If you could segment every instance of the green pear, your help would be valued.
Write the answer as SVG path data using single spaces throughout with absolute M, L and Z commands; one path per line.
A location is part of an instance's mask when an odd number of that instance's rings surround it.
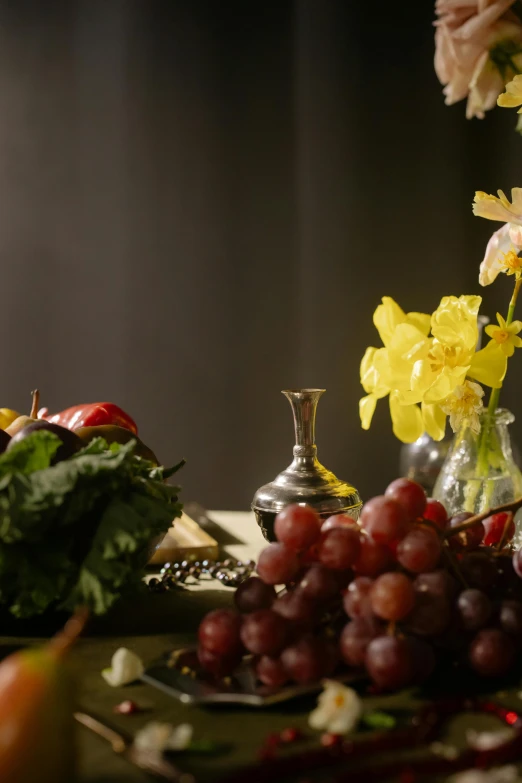
M 20 431 L 26 426 L 31 423 L 38 420 L 39 390 L 32 391 L 32 408 L 29 416 L 21 415 L 14 419 L 9 426 L 5 428 L 5 431 L 12 437 Z
M 74 724 L 74 687 L 64 657 L 84 627 L 87 619 L 87 613 L 81 610 L 67 624 L 61 633 L 44 646 L 25 649 L 9 656 L 0 665 L 0 782 L 5 783 L 70 783 L 74 778 L 76 756 Z

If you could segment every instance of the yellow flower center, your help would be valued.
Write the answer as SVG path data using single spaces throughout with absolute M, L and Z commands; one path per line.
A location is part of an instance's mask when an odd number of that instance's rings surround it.
M 514 250 L 511 250 L 505 253 L 504 252 L 504 257 L 500 260 L 500 264 L 508 273 L 519 273 L 522 269 L 522 258 L 520 258 Z
M 460 365 L 460 348 L 453 346 L 444 346 L 437 342 L 432 348 L 428 354 L 428 359 L 430 363 L 430 369 L 434 372 L 438 373 L 446 366 L 452 369 Z
M 501 344 L 506 342 L 509 338 L 510 334 L 507 330 L 499 329 L 493 333 L 493 338 L 497 343 Z
M 335 697 L 334 702 L 336 707 L 339 708 L 343 707 L 345 703 L 345 697 L 340 693 Z

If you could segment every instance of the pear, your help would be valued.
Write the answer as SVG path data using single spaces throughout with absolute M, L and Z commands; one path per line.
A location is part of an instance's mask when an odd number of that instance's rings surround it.
M 11 409 L 5 408 L 0 408 L 0 429 L 4 429 L 11 424 L 14 420 L 20 416 L 18 412 Z
M 74 777 L 76 756 L 74 728 L 74 689 L 64 657 L 83 629 L 87 619 L 87 611 L 81 610 L 66 625 L 64 629 L 45 646 L 26 649 L 10 655 L 0 665 L 0 782 L 7 783 L 70 783 Z
M 30 423 L 38 420 L 38 413 L 39 391 L 37 390 L 32 392 L 32 408 L 29 416 L 21 415 L 16 418 L 11 424 L 4 429 L 11 437 L 13 436 Z

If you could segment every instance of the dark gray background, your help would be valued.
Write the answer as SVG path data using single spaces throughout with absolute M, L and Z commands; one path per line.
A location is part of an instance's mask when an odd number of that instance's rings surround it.
M 433 69 L 432 2 L 386 3 L 306 0 L 267 2 L 182 0 L 70 0 L 66 2 L 0 1 L 0 239 L 2 364 L 0 406 L 29 407 L 29 391 L 38 384 L 50 410 L 97 399 L 115 401 L 136 417 L 142 436 L 166 463 L 185 455 L 184 496 L 215 508 L 246 508 L 255 489 L 288 463 L 292 444 L 291 411 L 280 389 L 310 385 L 328 389 L 319 406 L 318 439 L 321 461 L 369 496 L 397 474 L 399 444 L 392 437 L 386 402 L 381 404 L 369 434 L 359 428 L 357 401 L 361 395 L 358 366 L 366 345 L 379 343 L 370 318 L 382 294 L 395 296 L 405 309 L 432 311 L 444 294 L 484 293 L 486 312 L 506 311 L 511 285 L 504 277 L 491 289 L 479 291 L 477 275 L 487 237 L 497 225 L 471 217 L 474 189 L 490 191 L 521 184 L 522 139 L 513 132 L 516 111 L 496 109 L 483 121 L 465 121 L 464 104 L 446 108 Z M 515 356 L 503 402 L 517 412 L 522 357 Z

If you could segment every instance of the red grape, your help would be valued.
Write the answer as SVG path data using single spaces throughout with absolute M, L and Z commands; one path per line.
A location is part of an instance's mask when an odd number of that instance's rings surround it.
M 522 637 L 522 602 L 515 600 L 504 600 L 501 605 L 499 617 L 501 628 L 507 633 L 519 639 Z
M 423 515 L 426 504 L 426 496 L 423 487 L 419 484 L 406 478 L 399 478 L 391 483 L 387 488 L 385 492 L 385 497 L 393 499 L 403 510 L 408 521 L 412 522 Z
M 270 687 L 278 688 L 284 685 L 288 680 L 288 675 L 280 658 L 273 658 L 266 656 L 262 656 L 257 663 L 256 668 L 256 672 L 257 676 L 262 683 Z
M 283 543 L 270 543 L 260 554 L 258 560 L 256 569 L 263 582 L 270 585 L 283 584 L 292 581 L 298 572 L 300 563 L 296 553 L 289 549 Z
M 234 598 L 237 608 L 242 612 L 247 613 L 261 609 L 265 609 L 270 608 L 276 597 L 274 586 L 265 584 L 260 578 L 254 576 L 250 577 L 240 584 L 235 593 Z
M 280 652 L 288 640 L 288 623 L 281 615 L 269 609 L 262 609 L 245 616 L 241 627 L 240 637 L 246 649 L 257 655 L 275 655 Z
M 351 576 L 351 572 L 333 571 L 320 564 L 311 565 L 299 584 L 297 590 L 310 599 L 325 602 L 335 597 L 347 584 Z
M 359 530 L 358 522 L 347 514 L 337 514 L 327 518 L 322 525 L 321 532 L 324 533 L 334 528 L 341 527 Z
M 397 560 L 404 568 L 415 573 L 421 573 L 430 571 L 434 569 L 438 563 L 441 553 L 441 546 L 437 534 L 433 531 L 426 528 L 419 527 L 412 530 L 406 535 L 400 543 L 397 550 Z
M 374 542 L 372 539 L 365 536 L 361 536 L 361 547 L 359 556 L 354 565 L 354 571 L 358 574 L 371 577 L 374 577 L 390 569 L 394 562 L 393 556 L 387 546 Z
M 485 533 L 482 543 L 488 546 L 493 546 L 499 543 L 503 537 L 505 543 L 509 543 L 515 534 L 515 525 L 512 512 L 500 512 L 490 516 L 483 520 L 483 524 Z M 504 538 L 504 530 L 507 526 L 506 536 Z
M 382 625 L 373 618 L 356 618 L 347 624 L 342 631 L 340 638 L 340 652 L 343 659 L 349 666 L 359 667 L 363 665 L 365 661 L 366 651 L 370 642 L 380 634 L 382 633 Z
M 304 551 L 310 548 L 319 539 L 321 526 L 321 521 L 319 515 L 308 505 L 293 504 L 284 508 L 276 517 L 274 527 L 275 534 L 278 541 L 284 544 L 290 549 L 297 551 Z
M 406 639 L 397 638 L 393 636 L 379 636 L 371 641 L 366 652 L 365 662 L 368 673 L 377 686 L 385 690 L 393 690 L 401 688 L 412 682 L 415 672 L 412 650 Z
M 428 573 L 420 574 L 414 579 L 414 586 L 417 593 L 424 592 L 442 597 L 449 601 L 453 601 L 457 596 L 460 590 L 460 587 L 456 579 L 443 569 L 439 569 Z
M 446 630 L 451 620 L 451 606 L 447 597 L 420 590 L 422 591 L 416 591 L 414 607 L 405 620 L 408 630 L 418 635 L 429 637 L 438 636 Z
M 318 551 L 320 562 L 327 567 L 334 570 L 345 570 L 353 566 L 359 555 L 361 547 L 360 540 L 360 535 L 357 529 L 337 527 L 330 530 L 322 535 Z
M 513 567 L 518 577 L 522 578 L 522 549 L 518 549 L 513 555 L 512 561 L 513 563 Z
M 241 648 L 240 634 L 241 624 L 241 616 L 236 612 L 230 609 L 223 608 L 214 610 L 207 614 L 200 623 L 198 634 L 199 644 L 208 651 L 216 655 L 225 657 L 235 655 Z
M 502 631 L 494 628 L 480 630 L 470 646 L 469 657 L 472 668 L 482 676 L 489 677 L 495 677 L 506 674 L 513 665 L 515 657 L 515 646 L 510 636 Z
M 224 656 L 214 653 L 200 645 L 198 647 L 197 656 L 200 664 L 203 669 L 216 677 L 221 678 L 230 674 L 235 670 L 241 661 L 242 656 L 240 652 L 233 655 Z
M 430 497 L 426 502 L 426 506 L 423 513 L 423 518 L 430 521 L 441 530 L 445 530 L 448 524 L 448 516 L 445 508 L 442 503 Z
M 401 620 L 409 614 L 415 605 L 415 591 L 411 580 L 405 575 L 399 572 L 384 573 L 375 580 L 370 593 L 370 599 L 373 612 L 384 620 L 395 621 Z
M 318 620 L 318 612 L 314 603 L 304 594 L 300 590 L 295 590 L 278 597 L 272 606 L 272 610 L 287 620 L 291 621 L 294 631 L 299 631 L 310 630 Z
M 361 576 L 354 579 L 349 585 L 343 599 L 343 603 L 346 614 L 353 619 L 360 617 L 370 616 L 372 612 L 370 597 L 370 591 L 374 581 L 368 577 Z
M 480 589 L 487 589 L 493 585 L 497 577 L 497 568 L 491 557 L 483 552 L 471 552 L 463 557 L 460 565 L 465 581 L 472 587 L 477 587 Z
M 283 664 L 291 679 L 299 683 L 314 682 L 332 674 L 338 664 L 338 654 L 337 647 L 332 641 L 317 637 L 305 637 L 295 644 L 285 649 L 281 657 Z
M 408 529 L 408 521 L 405 513 L 402 507 L 391 498 L 383 496 L 377 496 L 367 502 L 363 507 L 360 518 L 361 525 L 366 532 L 376 543 L 387 544 L 397 539 L 401 539 L 406 533 Z
M 460 618 L 465 629 L 475 631 L 485 626 L 488 622 L 492 613 L 492 605 L 490 600 L 485 593 L 477 589 L 466 589 L 460 594 L 457 604 Z
M 482 522 L 481 522 L 455 535 L 452 535 L 448 540 L 451 548 L 457 550 L 471 550 L 476 549 L 481 545 L 485 532 Z M 456 527 L 473 516 L 470 512 L 461 512 L 450 519 L 449 524 L 449 528 Z

